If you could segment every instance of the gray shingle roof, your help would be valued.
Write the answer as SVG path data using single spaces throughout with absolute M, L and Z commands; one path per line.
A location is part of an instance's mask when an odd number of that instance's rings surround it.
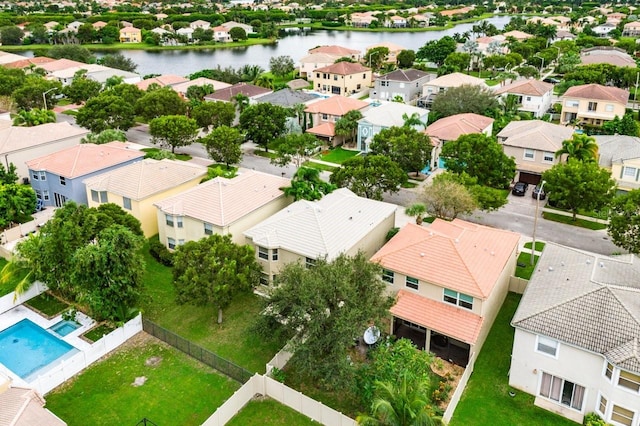
M 517 311 L 512 321 L 513 326 L 556 339 L 603 355 L 613 363 L 631 371 L 640 372 L 640 362 L 630 343 L 640 337 L 640 259 L 632 256 L 608 257 L 580 251 L 551 243 L 547 243 L 533 276 L 527 287 Z
M 594 137 L 599 147 L 599 164 L 603 167 L 611 167 L 612 164 L 622 162 L 620 161 L 631 159 L 640 158 L 640 138 L 636 137 L 621 135 L 598 135 Z
M 260 97 L 256 102 L 261 103 L 266 102 L 284 107 L 291 107 L 297 104 L 303 104 L 311 100 L 317 99 L 317 97 L 311 94 L 305 92 L 289 89 L 291 88 L 286 88 Z

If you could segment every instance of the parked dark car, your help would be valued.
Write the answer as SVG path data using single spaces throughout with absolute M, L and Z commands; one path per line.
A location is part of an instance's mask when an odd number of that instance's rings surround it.
M 546 194 L 544 190 L 540 190 L 540 188 L 541 187 L 537 186 L 533 189 L 532 194 L 532 198 L 537 199 L 539 193 L 539 199 L 541 200 L 545 200 L 546 196 Z
M 560 80 L 556 78 L 550 77 L 548 77 L 542 80 L 547 83 L 556 84 L 560 83 Z
M 512 189 L 512 194 L 516 196 L 524 196 L 528 188 L 528 184 L 524 182 L 517 182 Z

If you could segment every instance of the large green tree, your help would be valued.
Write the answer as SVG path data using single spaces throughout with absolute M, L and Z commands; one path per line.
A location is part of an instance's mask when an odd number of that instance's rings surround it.
M 202 102 L 194 107 L 191 112 L 191 118 L 195 119 L 199 127 L 204 128 L 207 132 L 211 127 L 215 128 L 221 126 L 232 126 L 236 113 L 235 106 L 229 102 L 216 101 L 214 102 Z
M 285 55 L 280 56 L 276 56 L 271 58 L 269 62 L 270 69 L 272 73 L 276 76 L 283 77 L 295 70 L 295 64 L 291 56 Z
M 602 168 L 594 161 L 583 162 L 571 157 L 567 163 L 558 164 L 543 173 L 542 179 L 546 182 L 545 190 L 548 194 L 549 202 L 555 202 L 560 206 L 569 210 L 573 213 L 573 220 L 575 221 L 578 210 L 592 211 L 601 209 L 611 202 L 615 194 L 616 184 L 608 170 Z
M 357 195 L 377 200 L 382 200 L 383 193 L 388 192 L 393 193 L 398 192 L 401 187 L 407 180 L 407 176 L 400 166 L 387 156 L 381 155 L 366 155 L 353 157 L 343 162 L 342 167 L 331 174 L 330 178 L 330 182 L 340 187 L 347 187 Z
M 393 126 L 387 129 L 384 129 L 374 136 L 373 140 L 370 146 L 371 153 L 387 156 L 397 163 L 405 172 L 415 172 L 416 176 L 430 161 L 433 147 L 429 137 L 423 132 L 419 132 L 414 128 L 406 126 L 400 127 Z
M 0 67 L 0 96 L 10 96 L 19 88 L 24 84 L 27 77 L 24 71 L 20 69 L 12 69 Z
M 423 202 L 429 215 L 448 220 L 455 219 L 458 215 L 472 213 L 478 206 L 477 202 L 470 191 L 462 184 L 453 180 L 447 179 L 434 180 L 432 184 L 424 187 L 423 193 L 419 196 L 419 200 Z
M 165 115 L 152 119 L 149 125 L 149 132 L 152 137 L 152 143 L 167 147 L 171 147 L 171 152 L 175 154 L 175 148 L 189 145 L 195 142 L 198 132 L 198 125 L 194 120 L 183 115 Z
M 623 115 L 622 119 L 616 115 L 613 120 L 605 122 L 602 127 L 606 132 L 608 134 L 613 134 L 633 136 L 638 136 L 640 132 L 640 124 L 635 120 L 633 112 L 628 112 Z
M 345 143 L 347 143 L 354 139 L 358 128 L 358 121 L 363 117 L 362 113 L 358 110 L 351 110 L 347 112 L 335 122 L 335 134 L 344 138 Z
M 20 223 L 29 220 L 31 214 L 35 211 L 36 205 L 36 195 L 34 191 L 30 186 L 13 183 L 4 183 L 0 185 L 0 229 L 8 226 L 14 223 Z
M 270 289 L 263 313 L 258 320 L 273 325 L 280 324 L 294 337 L 292 341 L 294 356 L 289 363 L 316 382 L 330 388 L 337 388 L 350 382 L 354 369 L 347 356 L 355 338 L 360 336 L 371 323 L 381 325 L 381 321 L 386 318 L 393 300 L 386 294 L 385 285 L 380 278 L 381 270 L 378 266 L 369 262 L 367 257 L 361 252 L 351 258 L 343 254 L 330 261 L 318 259 L 314 267 L 306 268 L 304 263 L 294 262 L 285 265 L 277 277 L 275 286 Z M 270 335 L 274 330 L 269 326 L 260 328 Z
M 98 95 L 102 88 L 102 84 L 95 80 L 88 78 L 85 71 L 81 70 L 76 73 L 71 83 L 62 89 L 62 93 L 73 103 L 79 104 L 88 100 L 89 99 Z
M 451 36 L 445 36 L 437 40 L 433 40 L 429 41 L 418 50 L 416 56 L 419 59 L 435 63 L 439 67 L 443 64 L 448 55 L 456 51 L 457 47 L 457 43 Z
M 477 178 L 478 184 L 500 189 L 507 188 L 514 177 L 516 168 L 514 159 L 505 154 L 500 144 L 492 137 L 481 134 L 468 134 L 460 137 L 456 140 L 444 144 L 440 156 L 445 159 L 445 165 L 448 170 L 456 174 L 466 173 L 472 177 Z
M 398 67 L 404 69 L 413 67 L 416 57 L 415 51 L 406 49 L 399 52 L 396 57 L 398 63 Z
M 14 91 L 12 95 L 17 107 L 21 109 L 28 110 L 35 108 L 44 108 L 44 98 L 46 98 L 47 109 L 52 109 L 55 105 L 55 94 L 61 92 L 62 86 L 59 81 L 46 80 L 37 75 L 29 75 L 25 80 L 22 86 Z
M 377 70 L 381 68 L 386 62 L 389 56 L 390 51 L 388 47 L 382 46 L 377 46 L 379 47 L 374 47 L 366 51 L 364 56 L 365 64 L 373 70 Z
M 137 114 L 148 120 L 162 116 L 177 115 L 185 115 L 187 107 L 185 102 L 176 91 L 168 87 L 158 89 L 148 92 L 138 100 L 135 105 L 135 110 Z
M 249 246 L 245 245 L 241 246 L 233 243 L 229 235 L 222 236 L 218 234 L 214 234 L 206 238 L 196 241 L 191 241 L 177 247 L 173 259 L 174 264 L 173 273 L 174 284 L 176 288 L 178 303 L 191 303 L 197 305 L 213 306 L 217 313 L 217 322 L 222 323 L 223 310 L 229 305 L 235 296 L 243 292 L 248 292 L 260 282 L 261 268 L 256 259 L 254 250 Z
M 313 201 L 321 199 L 325 195 L 336 189 L 336 185 L 323 181 L 320 177 L 320 172 L 318 169 L 309 167 L 300 167 L 296 172 L 291 180 L 290 186 L 283 189 L 285 195 L 293 197 L 294 201 L 303 200 Z
M 99 145 L 100 144 L 105 144 L 114 141 L 127 142 L 127 137 L 124 131 L 113 129 L 107 129 L 97 133 L 90 133 L 81 139 L 80 143 L 90 143 Z
M 447 117 L 452 115 L 464 113 L 474 113 L 482 115 L 492 110 L 499 108 L 499 104 L 494 94 L 490 89 L 474 85 L 461 85 L 461 86 L 449 88 L 446 92 L 438 94 L 433 102 L 431 112 L 439 118 Z
M 16 115 L 13 120 L 13 126 L 23 126 L 28 127 L 35 126 L 48 123 L 56 123 L 56 116 L 54 112 L 50 110 L 46 110 L 37 108 L 34 108 L 30 110 L 20 110 Z
M 298 168 L 314 154 L 321 143 L 314 135 L 308 133 L 296 134 L 291 133 L 280 137 L 277 141 L 277 145 L 275 149 L 275 157 L 271 158 L 271 163 L 279 166 L 284 167 L 292 163 Z
M 287 109 L 270 103 L 265 102 L 249 106 L 244 109 L 240 115 L 239 120 L 239 127 L 246 133 L 247 137 L 260 146 L 264 147 L 265 151 L 268 152 L 268 143 L 284 134 L 286 128 L 285 123 L 289 114 Z
M 200 143 L 204 145 L 211 159 L 217 162 L 226 164 L 228 169 L 231 164 L 236 164 L 240 162 L 242 158 L 242 152 L 241 145 L 244 141 L 244 137 L 237 129 L 223 125 L 216 128 L 208 135 L 200 139 Z
M 608 227 L 608 232 L 613 241 L 616 245 L 625 249 L 633 253 L 640 253 L 640 188 L 614 198 L 611 208 Z
M 88 63 L 95 63 L 96 59 L 94 55 L 87 49 L 79 45 L 73 44 L 64 44 L 62 45 L 57 45 L 48 50 L 47 55 L 48 57 L 56 59 L 67 59 L 79 62 Z
M 84 106 L 80 108 L 76 117 L 76 123 L 81 126 L 86 128 L 95 133 L 98 133 L 109 128 L 113 128 L 125 131 L 132 127 L 135 123 L 135 115 L 133 106 L 123 98 L 112 93 L 108 90 L 88 100 Z
M 126 57 L 120 53 L 111 53 L 113 54 L 108 54 L 98 60 L 97 63 L 108 67 L 126 71 L 131 72 L 135 72 L 137 68 L 137 64 L 131 59 Z
M 0 27 L 0 44 L 5 45 L 18 45 L 22 44 L 22 40 L 24 33 L 20 28 L 14 25 L 9 25 L 11 26 L 6 26 Z

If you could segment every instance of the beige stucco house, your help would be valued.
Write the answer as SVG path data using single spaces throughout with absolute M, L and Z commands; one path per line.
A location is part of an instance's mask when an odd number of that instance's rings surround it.
M 140 221 L 144 236 L 148 238 L 158 233 L 158 226 L 155 202 L 180 193 L 199 184 L 208 172 L 205 167 L 182 161 L 165 159 L 159 161 L 152 159 L 146 159 L 84 180 L 89 207 L 96 207 L 105 202 L 117 204 Z
M 428 228 L 411 223 L 407 224 L 381 249 L 370 260 L 382 267 L 382 280 L 388 284 L 387 292 L 396 296 L 396 302 L 390 310 L 393 317 L 390 332 L 396 336 L 410 338 L 418 347 L 463 366 L 475 359 L 507 294 L 510 277 L 515 270 L 518 243 L 520 236 L 512 232 L 487 227 L 456 219 L 451 222 L 436 219 Z
M 542 173 L 563 159 L 555 157 L 555 152 L 562 148 L 562 142 L 571 138 L 574 132 L 572 128 L 538 120 L 511 121 L 506 127 L 497 134 L 497 141 L 501 144 L 506 155 L 513 158 L 516 163 L 516 175 L 513 181 L 534 184 L 540 183 Z
M 598 135 L 594 137 L 599 147 L 599 165 L 611 171 L 612 178 L 617 182 L 619 191 L 628 191 L 636 189 L 640 189 L 640 138 L 623 135 Z
M 305 110 L 306 118 L 305 122 L 307 127 L 305 131 L 314 135 L 327 141 L 327 145 L 334 146 L 341 145 L 344 141 L 344 137 L 335 134 L 335 123 L 348 112 L 354 110 L 363 112 L 369 107 L 369 103 L 353 98 L 341 96 L 331 96 L 329 98 L 315 102 L 309 104 Z
M 281 210 L 292 202 L 291 198 L 285 196 L 282 188 L 290 186 L 289 179 L 254 171 L 245 170 L 232 179 L 218 177 L 178 194 L 155 203 L 155 218 L 159 232 L 159 240 L 170 249 L 189 241 L 196 241 L 213 234 L 230 235 L 236 244 L 245 244 L 244 231 Z
M 303 200 L 294 203 L 244 232 L 246 243 L 255 248 L 257 258 L 263 269 L 262 284 L 269 284 L 286 264 L 299 261 L 310 267 L 319 259 L 333 260 L 341 254 L 354 255 L 362 251 L 368 258 L 384 244 L 386 235 L 394 225 L 397 206 L 387 203 L 360 197 L 346 188 L 340 188 L 314 202 Z
M 560 122 L 562 124 L 568 124 L 574 122 L 581 124 L 586 124 L 600 126 L 605 122 L 613 120 L 616 116 L 621 117 L 625 114 L 627 103 L 629 99 L 629 91 L 615 87 L 604 86 L 597 84 L 588 84 L 569 88 L 561 98 L 562 108 Z
M 313 70 L 312 78 L 315 90 L 319 92 L 347 96 L 360 91 L 372 85 L 372 70 L 358 63 L 340 62 L 331 65 Z
M 636 256 L 626 255 L 609 257 L 562 246 L 552 243 L 547 243 L 512 321 L 515 332 L 509 372 L 509 385 L 534 396 L 534 404 L 582 424 L 585 413 L 597 412 L 608 424 L 637 426 L 640 422 L 640 358 L 637 345 L 640 340 L 640 306 L 638 302 L 640 263 Z
M 120 42 L 125 43 L 138 43 L 142 42 L 142 34 L 141 29 L 136 28 L 132 27 L 125 27 L 120 30 Z

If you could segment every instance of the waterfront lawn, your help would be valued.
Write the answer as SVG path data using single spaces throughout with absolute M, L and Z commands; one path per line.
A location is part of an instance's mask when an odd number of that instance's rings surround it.
M 148 241 L 143 248 L 146 266 L 141 308 L 144 316 L 165 328 L 253 372 L 264 373 L 266 363 L 283 347 L 285 342 L 265 342 L 251 331 L 254 322 L 262 307 L 262 298 L 252 293 L 237 296 L 223 313 L 223 324 L 217 324 L 217 310 L 210 306 L 196 306 L 189 304 L 180 305 L 176 303 L 176 291 L 173 285 L 172 269 L 157 262 L 149 253 Z
M 311 426 L 320 424 L 302 414 L 276 401 L 268 398 L 257 400 L 252 400 L 235 416 L 227 423 L 227 426 L 287 426 L 291 425 L 302 426 Z
M 341 147 L 337 147 L 330 150 L 325 154 L 323 152 L 320 156 L 320 160 L 336 164 L 341 164 L 348 159 L 357 156 L 361 151 L 347 150 Z
M 545 219 L 557 222 L 580 227 L 589 229 L 594 230 L 602 230 L 607 228 L 608 225 L 589 220 L 586 220 L 578 218 L 574 221 L 572 216 L 567 216 L 559 214 L 547 212 L 543 212 L 541 216 Z
M 534 397 L 518 390 L 513 398 L 507 392 L 514 390 L 508 386 L 508 375 L 513 344 L 514 330 L 509 324 L 521 299 L 521 295 L 509 293 L 494 323 L 475 364 L 475 368 L 449 425 L 454 426 L 506 426 L 517 425 L 540 426 L 573 426 L 577 424 L 533 405 Z
M 516 277 L 528 280 L 530 279 L 535 269 L 539 256 L 536 255 L 534 258 L 534 265 L 530 265 L 531 259 L 531 253 L 521 252 L 518 257 L 517 262 L 515 275 Z M 537 248 L 538 246 L 537 242 L 536 244 Z M 525 266 L 519 266 L 523 264 Z
M 100 425 L 135 425 L 145 417 L 158 425 L 200 425 L 227 399 L 239 388 L 240 384 L 220 374 L 173 348 L 145 334 L 139 334 L 103 361 L 93 365 L 78 376 L 47 395 L 46 407 L 66 422 L 69 426 L 93 424 Z M 143 386 L 133 386 L 134 380 L 140 377 L 147 378 Z M 146 364 L 158 359 L 156 366 Z
M 274 39 L 253 38 L 249 38 L 243 41 L 219 43 L 208 45 L 194 45 L 172 46 L 156 46 L 143 43 L 124 43 L 102 44 L 98 43 L 82 44 L 81 46 L 93 51 L 110 51 L 133 50 L 161 51 L 164 50 L 207 50 L 223 48 L 227 48 L 244 47 L 254 45 L 274 44 L 278 41 Z M 32 44 L 30 45 L 14 45 L 16 46 L 3 45 L 1 50 L 14 52 L 17 51 L 40 50 L 49 50 L 52 46 L 49 44 Z

